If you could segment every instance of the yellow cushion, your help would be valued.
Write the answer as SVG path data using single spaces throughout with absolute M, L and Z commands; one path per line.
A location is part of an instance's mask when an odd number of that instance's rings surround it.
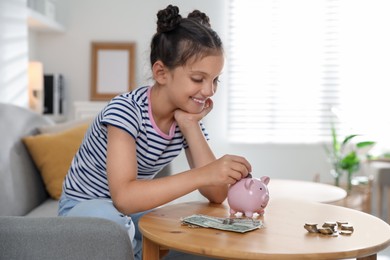
M 59 199 L 62 191 L 62 183 L 69 168 L 72 160 L 80 145 L 88 127 L 88 124 L 83 124 L 76 127 L 58 133 L 42 134 L 25 137 L 22 139 L 28 150 L 35 164 L 39 170 L 43 179 L 46 189 L 51 197 L 57 200 Z

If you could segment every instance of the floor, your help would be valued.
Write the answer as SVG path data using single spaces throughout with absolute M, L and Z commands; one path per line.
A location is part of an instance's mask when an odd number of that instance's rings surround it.
M 380 252 L 377 256 L 377 260 L 390 260 L 390 247 L 388 247 L 388 248 Z

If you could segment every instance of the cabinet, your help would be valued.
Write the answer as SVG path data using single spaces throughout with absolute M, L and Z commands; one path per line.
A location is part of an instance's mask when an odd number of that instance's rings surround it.
M 30 8 L 27 8 L 27 19 L 28 27 L 32 30 L 42 32 L 64 32 L 65 30 L 64 26 L 49 17 L 45 16 L 42 14 Z
M 83 119 L 87 118 L 94 117 L 107 105 L 108 101 L 107 102 L 101 101 L 75 101 L 74 104 L 74 118 L 77 119 Z

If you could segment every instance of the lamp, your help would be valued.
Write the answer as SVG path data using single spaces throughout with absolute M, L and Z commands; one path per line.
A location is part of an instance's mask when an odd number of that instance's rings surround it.
M 32 110 L 38 113 L 42 114 L 43 112 L 44 93 L 43 88 L 43 66 L 41 62 L 34 61 L 30 61 L 32 62 L 29 62 L 28 77 L 29 97 L 29 105 Z

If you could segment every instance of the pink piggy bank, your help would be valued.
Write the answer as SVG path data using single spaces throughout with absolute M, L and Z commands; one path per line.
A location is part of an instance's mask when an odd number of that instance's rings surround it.
M 269 191 L 267 186 L 270 180 L 269 176 L 264 176 L 259 179 L 253 178 L 249 175 L 249 177 L 242 179 L 229 187 L 227 199 L 230 207 L 230 214 L 234 214 L 238 212 L 244 213 L 246 217 L 252 217 L 255 212 L 261 215 L 265 214 L 264 213 L 264 209 L 267 205 L 269 201 Z

